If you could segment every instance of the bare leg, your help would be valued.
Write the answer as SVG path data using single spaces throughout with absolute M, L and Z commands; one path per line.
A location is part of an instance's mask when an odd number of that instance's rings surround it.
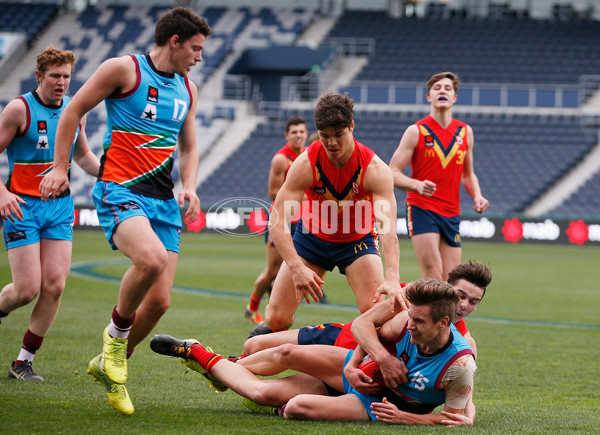
M 441 239 L 439 248 L 443 266 L 443 280 L 447 280 L 449 272 L 461 263 L 462 249 L 461 247 L 454 247 L 447 244 L 444 239 Z
M 443 279 L 443 269 L 442 258 L 440 252 L 440 234 L 436 233 L 425 233 L 416 235 L 411 238 L 417 260 L 420 266 L 423 279 L 430 278 Z
M 129 336 L 128 343 L 128 351 L 132 352 L 136 345 L 140 343 L 144 338 L 148 336 L 168 309 L 170 305 L 170 299 L 178 258 L 178 254 L 172 251 L 167 251 L 168 263 L 164 271 L 148 292 L 140 305 L 136 311 L 136 317 Z
M 279 331 L 291 327 L 294 321 L 294 315 L 300 302 L 296 301 L 296 295 L 294 289 L 294 284 L 291 272 L 285 261 L 282 265 L 274 283 L 270 299 L 265 311 L 265 320 L 268 327 L 274 331 Z M 304 261 L 304 263 L 321 277 L 325 274 L 325 270 L 313 264 Z
M 346 394 L 336 397 L 323 396 L 310 394 L 301 394 L 291 399 L 287 404 L 284 411 L 284 418 L 289 419 L 314 420 L 331 421 L 369 421 L 370 418 L 364 406 L 358 397 L 352 394 Z
M 42 283 L 41 290 L 31 315 L 29 325 L 29 330 L 33 333 L 41 337 L 45 337 L 49 330 L 57 314 L 60 304 L 61 297 L 65 286 L 71 263 L 72 242 L 65 240 L 58 240 L 42 239 L 40 244 L 41 248 Z
M 113 241 L 120 251 L 132 260 L 134 264 L 130 267 L 122 278 L 118 301 L 117 310 L 122 317 L 129 318 L 134 314 L 149 290 L 159 279 L 167 266 L 168 262 L 167 251 L 151 227 L 149 222 L 145 217 L 135 216 L 124 221 L 118 225 L 113 236 Z
M 261 350 L 272 348 L 286 343 L 293 344 L 298 344 L 298 336 L 299 330 L 295 329 L 293 330 L 289 330 L 281 331 L 269 334 L 258 335 L 248 339 L 244 345 L 246 353 L 249 355 L 253 354 Z
M 359 310 L 362 314 L 374 305 L 373 300 L 376 290 L 384 281 L 384 275 L 382 262 L 380 257 L 376 255 L 364 255 L 355 260 L 352 264 L 347 267 L 345 271 L 348 282 L 355 295 Z

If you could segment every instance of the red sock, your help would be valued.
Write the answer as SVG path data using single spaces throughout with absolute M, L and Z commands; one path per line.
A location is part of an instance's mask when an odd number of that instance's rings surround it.
M 212 352 L 208 352 L 202 345 L 196 343 L 192 345 L 188 358 L 190 358 L 197 362 L 210 374 L 214 365 L 223 358 L 222 356 Z
M 135 317 L 135 313 L 129 318 L 125 318 L 120 315 L 117 310 L 117 307 L 115 306 L 112 313 L 112 320 L 114 324 L 118 329 L 122 330 L 126 330 L 130 328 L 133 324 Z
M 40 337 L 33 333 L 28 329 L 24 335 L 23 344 L 23 348 L 28 351 L 34 354 L 41 347 L 44 337 Z
M 254 293 L 251 296 L 249 306 L 249 310 L 252 311 L 257 311 L 259 308 L 260 303 L 262 298 L 258 298 Z

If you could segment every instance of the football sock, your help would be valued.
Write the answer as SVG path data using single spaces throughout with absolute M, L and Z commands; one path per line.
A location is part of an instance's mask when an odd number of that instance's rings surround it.
M 15 363 L 15 367 L 23 363 L 22 362 L 26 360 L 33 361 L 34 356 L 36 351 L 41 347 L 44 337 L 41 337 L 33 333 L 28 329 L 25 334 L 23 340 L 23 345 L 21 349 L 18 357 Z
M 257 311 L 259 308 L 260 303 L 262 298 L 258 298 L 254 293 L 251 296 L 249 306 L 249 310 L 252 311 Z
M 207 351 L 202 345 L 196 343 L 191 346 L 188 358 L 190 358 L 197 362 L 210 374 L 213 366 L 224 357 L 212 352 Z
M 111 320 L 108 331 L 109 335 L 114 338 L 123 339 L 127 339 L 128 337 L 135 318 L 135 314 L 129 318 L 125 318 L 120 315 L 117 310 L 116 305 L 113 310 Z

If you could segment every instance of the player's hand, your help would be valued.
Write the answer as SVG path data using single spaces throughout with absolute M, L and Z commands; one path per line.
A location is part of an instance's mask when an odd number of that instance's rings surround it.
M 380 365 L 381 372 L 386 385 L 391 388 L 394 388 L 401 384 L 408 383 L 408 377 L 407 379 L 408 370 L 405 364 L 400 359 L 390 354 L 376 362 Z
M 39 189 L 42 200 L 55 199 L 57 195 L 61 193 L 66 190 L 69 186 L 69 182 L 67 172 L 59 171 L 53 167 L 49 172 L 45 175 L 40 183 Z
M 323 297 L 321 287 L 325 282 L 312 270 L 303 264 L 298 267 L 291 268 L 292 276 L 296 293 L 296 299 L 299 304 L 304 299 L 309 304 L 311 303 L 310 298 L 312 298 L 316 302 L 318 302 L 320 297 Z
M 390 304 L 390 311 L 393 313 L 398 313 L 404 310 L 408 310 L 410 303 L 405 297 L 405 293 L 398 280 L 399 279 L 386 279 L 376 290 L 373 301 L 375 303 L 379 300 L 380 296 L 386 294 L 394 302 Z
M 382 402 L 373 402 L 370 407 L 373 414 L 377 419 L 379 421 L 389 424 L 413 424 L 417 422 L 412 418 L 413 414 L 401 411 L 393 404 L 391 403 L 384 396 Z
M 443 420 L 442 419 L 442 423 L 449 426 L 473 425 L 474 421 L 473 418 L 467 416 L 463 414 L 453 413 L 442 411 L 441 414 L 448 418 Z
M 9 220 L 15 223 L 15 218 L 21 222 L 23 218 L 23 213 L 20 204 L 24 204 L 27 202 L 19 196 L 7 190 L 0 196 L 0 217 L 4 220 Z
M 417 185 L 417 191 L 420 195 L 427 196 L 433 196 L 436 190 L 436 183 L 433 182 L 428 180 L 424 180 Z
M 178 194 L 178 203 L 180 208 L 184 208 L 186 200 L 188 203 L 188 207 L 185 213 L 184 217 L 186 222 L 194 222 L 197 218 L 199 214 L 200 208 L 200 201 L 194 189 L 182 189 Z
M 346 378 L 352 387 L 361 393 L 369 395 L 375 395 L 380 392 L 381 388 L 377 383 L 374 383 L 372 379 L 368 376 L 361 370 L 356 367 L 352 367 L 348 363 L 344 368 L 344 374 Z
M 487 199 L 482 196 L 478 196 L 474 198 L 474 204 L 473 209 L 478 213 L 482 213 L 488 208 L 490 203 Z

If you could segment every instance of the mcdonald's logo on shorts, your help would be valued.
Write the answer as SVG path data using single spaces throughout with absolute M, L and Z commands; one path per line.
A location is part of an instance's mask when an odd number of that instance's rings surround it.
M 359 243 L 354 245 L 354 251 L 355 255 L 358 251 L 362 251 L 364 247 L 365 250 L 369 248 L 365 242 L 361 242 Z
M 459 243 L 461 242 L 461 238 L 460 234 L 456 233 L 458 234 L 455 234 L 454 239 L 455 243 Z

